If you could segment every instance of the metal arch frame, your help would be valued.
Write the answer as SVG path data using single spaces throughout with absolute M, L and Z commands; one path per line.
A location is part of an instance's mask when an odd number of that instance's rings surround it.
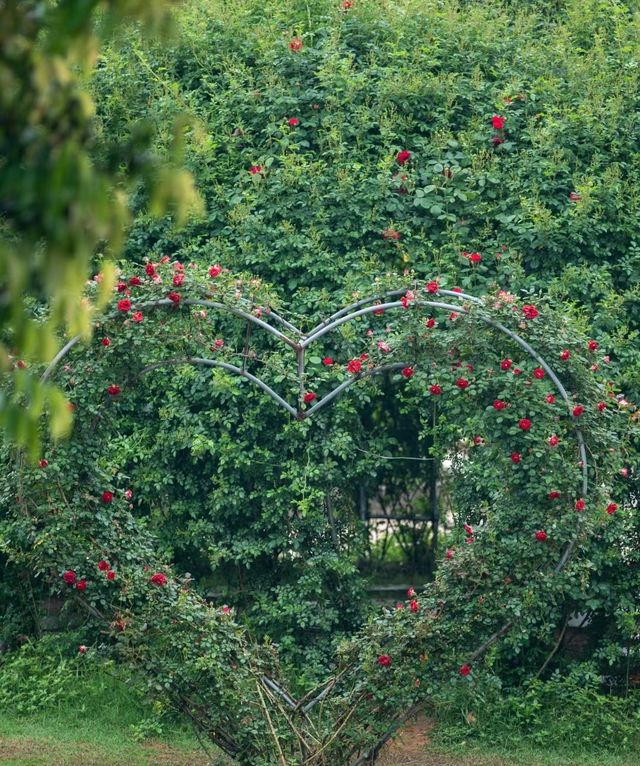
M 366 297 L 337 311 L 305 334 L 274 312 L 268 312 L 288 330 L 298 336 L 295 340 L 254 314 L 220 302 L 203 299 L 185 299 L 181 305 L 210 308 L 237 316 L 265 330 L 294 350 L 296 354 L 300 392 L 300 406 L 304 392 L 304 366 L 306 349 L 318 339 L 345 323 L 370 313 L 403 307 L 402 301 L 374 302 L 405 295 L 409 287 Z M 294 408 L 266 383 L 249 372 L 229 363 L 196 357 L 172 362 L 221 368 L 246 378 L 266 393 L 292 416 L 302 420 L 316 413 L 349 387 L 362 378 L 402 368 L 407 365 L 400 363 L 380 366 L 356 375 L 343 382 L 306 411 Z M 497 320 L 478 311 L 478 317 L 486 324 L 500 331 L 516 343 L 545 370 L 570 412 L 572 403 L 566 390 L 554 371 L 544 358 L 521 337 Z M 582 463 L 582 494 L 586 496 L 588 489 L 588 462 L 584 437 L 580 428 L 576 425 L 575 432 Z M 53 359 L 42 375 L 43 382 L 49 378 L 59 363 L 80 340 L 81 336 L 77 335 L 66 343 Z M 418 299 L 413 302 L 416 307 L 424 307 L 470 314 L 469 309 L 463 305 Z M 462 292 L 440 289 L 437 294 L 448 296 L 456 300 L 470 302 L 481 307 L 485 305 L 481 298 Z M 167 298 L 135 305 L 137 309 L 175 307 L 174 303 Z M 571 551 L 561 560 L 563 567 Z M 118 317 L 118 312 L 111 314 L 109 318 Z
M 292 348 L 296 354 L 301 400 L 304 392 L 304 371 L 305 351 L 315 341 L 345 323 L 370 313 L 404 307 L 401 301 L 388 300 L 404 295 L 410 287 L 367 297 L 341 309 L 305 333 L 271 310 L 269 314 L 287 330 L 297 336 L 295 340 L 252 313 L 218 302 L 201 299 L 185 299 L 181 305 L 208 307 L 235 315 L 262 328 Z M 266 393 L 292 416 L 301 419 L 310 417 L 360 379 L 405 367 L 405 363 L 394 363 L 367 370 L 351 377 L 343 382 L 306 411 L 294 408 L 266 383 L 256 376 L 230 363 L 197 357 L 188 357 L 183 359 L 161 361 L 144 369 L 143 373 L 164 365 L 185 363 L 223 369 L 246 378 Z M 480 311 L 476 314 L 482 322 L 504 334 L 519 346 L 545 370 L 571 415 L 572 402 L 564 386 L 549 364 L 527 341 L 500 322 Z M 321 691 L 310 699 L 304 698 L 297 703 L 271 679 L 264 677 L 261 681 L 283 697 L 289 706 L 296 710 L 300 707 L 305 715 L 331 691 L 335 680 L 329 679 L 322 687 Z M 474 662 L 511 629 L 514 623 L 511 619 L 505 623 L 468 656 Z M 588 495 L 588 463 L 584 435 L 578 425 L 574 429 L 582 463 L 582 495 Z M 471 313 L 468 306 L 437 301 L 417 299 L 412 303 L 416 307 L 424 307 L 457 312 L 467 315 Z M 558 573 L 566 566 L 578 541 L 583 519 L 578 515 L 575 534 L 567 545 L 554 569 Z M 43 382 L 50 377 L 59 363 L 80 340 L 82 336 L 76 336 L 67 342 L 56 355 L 42 375 Z M 353 762 L 350 766 L 359 766 L 388 739 L 405 717 L 401 716 L 371 748 Z M 485 305 L 483 299 L 461 292 L 440 289 L 437 294 L 456 300 L 474 304 L 482 309 Z M 168 298 L 139 304 L 135 308 L 155 308 L 175 306 Z M 119 315 L 115 312 L 109 318 Z

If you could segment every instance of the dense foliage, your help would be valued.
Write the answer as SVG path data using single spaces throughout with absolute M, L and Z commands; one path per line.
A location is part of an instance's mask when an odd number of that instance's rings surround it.
M 226 2 L 190 0 L 176 17 L 181 32 L 174 45 L 148 47 L 133 35 L 104 55 L 93 83 L 103 135 L 125 141 L 132 119 L 148 116 L 166 136 L 172 116 L 186 110 L 200 120 L 188 143 L 192 168 L 207 205 L 206 217 L 178 234 L 139 215 L 125 248 L 131 262 L 167 254 L 184 261 L 215 259 L 230 268 L 250 271 L 269 281 L 293 309 L 305 314 L 323 307 L 355 277 L 408 267 L 422 278 L 444 272 L 467 289 L 483 290 L 483 280 L 497 279 L 503 286 L 550 291 L 557 299 L 585 307 L 594 331 L 624 370 L 626 384 L 637 391 L 640 258 L 639 214 L 640 164 L 638 113 L 640 21 L 636 2 L 576 0 L 500 4 L 448 1 L 354 2 L 347 8 L 332 0 L 277 2 L 239 1 L 229 14 Z M 463 251 L 482 253 L 483 262 L 469 271 Z
M 610 562 L 630 573 L 633 553 L 624 547 L 633 513 L 616 502 L 626 494 L 629 415 L 634 411 L 619 407 L 600 365 L 607 364 L 596 343 L 580 333 L 572 322 L 545 303 L 523 303 L 504 290 L 478 304 L 432 282 L 414 285 L 381 308 L 371 300 L 364 315 L 334 327 L 332 346 L 350 351 L 328 364 L 312 364 L 302 381 L 286 343 L 249 358 L 228 327 L 220 345 L 224 314 L 271 317 L 275 301 L 257 280 L 244 281 L 214 267 L 202 269 L 153 262 L 121 284 L 115 312 L 103 321 L 93 345 L 66 358 L 61 381 L 76 406 L 76 430 L 70 443 L 51 447 L 37 469 L 20 462 L 5 484 L 5 498 L 16 485 L 20 493 L 4 526 L 6 555 L 32 572 L 58 581 L 54 588 L 74 594 L 67 606 L 86 609 L 126 660 L 149 677 L 149 688 L 190 718 L 203 734 L 244 764 L 299 763 L 312 756 L 319 763 L 347 763 L 364 751 L 374 754 L 390 728 L 413 706 L 451 684 L 452 674 L 508 676 L 513 658 L 528 653 L 517 672 L 523 676 L 546 659 L 562 616 L 588 598 L 590 574 L 604 550 Z M 288 546 L 277 553 L 296 561 L 296 538 L 313 550 L 306 532 L 311 517 L 317 538 L 330 538 L 331 523 L 314 506 L 323 498 L 313 463 L 319 464 L 328 438 L 348 441 L 353 393 L 366 402 L 374 372 L 397 375 L 412 392 L 422 435 L 430 435 L 434 453 L 450 458 L 456 481 L 457 529 L 435 582 L 421 595 L 410 593 L 407 603 L 371 618 L 355 637 L 341 644 L 330 676 L 312 693 L 310 679 L 280 665 L 274 645 L 261 644 L 234 619 L 244 607 L 208 604 L 195 594 L 189 575 L 172 572 L 132 505 L 138 486 L 121 470 L 124 416 L 130 407 L 139 412 L 148 374 L 162 370 L 166 362 L 177 369 L 203 364 L 234 364 L 240 374 L 258 376 L 296 406 L 299 417 L 281 424 L 291 440 L 304 443 L 312 470 L 300 465 L 295 475 L 307 491 L 297 495 L 297 513 L 288 514 Z M 545 357 L 556 360 L 570 395 L 550 380 L 553 370 L 498 326 L 513 326 Z M 244 387 L 226 378 L 199 376 L 213 395 L 234 390 L 244 399 Z M 306 691 L 309 702 L 326 687 L 328 693 L 303 715 L 290 699 Z M 340 416 L 328 431 L 321 421 L 332 404 Z M 346 392 L 323 411 L 320 407 L 339 384 Z M 405 281 L 391 278 L 374 286 L 380 292 Z M 583 485 L 583 460 L 588 457 L 590 486 Z M 242 724 L 248 708 L 254 712 L 253 725 Z M 632 594 L 637 585 L 628 577 L 624 592 Z M 348 559 L 348 540 L 338 535 Z M 584 437 L 589 452 L 579 451 Z
M 160 137 L 169 140 L 173 118 L 186 111 L 198 120 L 186 139 L 189 162 L 208 209 L 205 216 L 178 233 L 140 213 L 124 248 L 132 267 L 167 255 L 181 262 L 215 263 L 268 280 L 293 322 L 307 327 L 360 291 L 363 278 L 408 268 L 410 279 L 440 276 L 443 284 L 482 294 L 499 286 L 547 293 L 567 310 L 580 309 L 611 360 L 610 373 L 629 396 L 637 395 L 638 253 L 638 14 L 634 3 L 564 2 L 495 5 L 463 2 L 353 2 L 234 3 L 233 13 L 216 0 L 191 0 L 175 18 L 180 32 L 171 45 L 148 46 L 133 33 L 104 53 L 93 81 L 101 132 L 111 140 L 126 140 L 132 120 L 151 119 Z M 334 610 L 309 612 L 319 593 L 332 594 L 335 583 L 319 572 L 347 566 L 313 536 L 314 520 L 300 548 L 308 546 L 317 565 L 304 579 L 277 554 L 289 543 L 283 519 L 289 516 L 293 495 L 307 492 L 296 480 L 298 464 L 315 465 L 261 397 L 212 399 L 189 372 L 176 372 L 147 394 L 145 423 L 135 426 L 135 460 L 126 460 L 141 487 L 139 501 L 183 568 L 208 581 L 221 598 L 255 602 L 259 629 L 289 643 L 336 629 Z M 315 481 L 334 489 L 329 499 L 353 516 L 388 492 L 411 513 L 425 514 L 425 491 L 438 471 L 436 463 L 386 458 L 426 456 L 431 442 L 421 440 L 411 413 L 419 404 L 410 397 L 396 406 L 397 383 L 387 382 L 379 395 L 351 415 L 348 426 L 354 448 L 336 472 L 332 456 L 344 457 L 344 446 L 334 439 Z M 431 576 L 439 537 L 428 523 L 411 544 L 417 578 Z M 255 333 L 242 341 L 252 355 L 262 357 L 264 341 Z M 593 603 L 604 606 L 613 571 Z M 212 421 L 225 435 L 208 435 Z M 343 600 L 337 611 L 350 618 Z
M 92 160 L 101 168 L 115 162 L 112 147 L 131 146 L 131 127 L 144 117 L 153 126 L 159 152 L 169 151 L 176 117 L 189 114 L 185 153 L 207 210 L 182 230 L 147 216 L 148 190 L 138 186 L 112 313 L 99 318 L 92 343 L 76 345 L 52 375 L 75 406 L 74 436 L 67 444 L 46 443 L 38 468 L 7 451 L 2 486 L 5 595 L 19 579 L 27 603 L 64 589 L 69 620 L 89 609 L 88 644 L 103 630 L 104 642 L 149 676 L 149 688 L 194 720 L 202 733 L 245 763 L 346 762 L 375 745 L 407 708 L 472 685 L 479 697 L 557 668 L 566 623 L 578 612 L 591 619 L 593 667 L 629 678 L 637 662 L 639 541 L 636 409 L 630 402 L 639 392 L 640 170 L 637 120 L 640 23 L 636 3 L 598 0 L 490 4 L 449 0 L 268 2 L 188 0 L 176 15 L 177 37 L 151 46 L 133 29 L 103 52 L 91 84 L 98 111 Z M 400 610 L 373 611 L 364 596 L 362 570 L 373 556 L 359 513 L 388 497 L 432 518 L 413 540 L 412 575 L 436 579 Z M 341 306 L 391 290 L 396 304 L 344 324 L 309 347 L 303 371 L 295 364 L 299 338 L 288 345 L 255 323 L 261 317 L 295 340 L 295 330 L 278 322 L 276 312 L 306 333 Z M 557 370 L 573 402 L 553 398 L 548 369 L 484 320 L 499 321 L 523 335 Z M 300 696 L 328 677 L 330 694 L 309 716 L 288 712 L 283 687 Z M 432 487 L 450 471 L 446 534 L 424 487 Z M 294 418 L 245 378 L 256 374 L 291 405 Z M 590 487 L 583 493 L 576 425 L 586 436 Z M 25 627 L 25 610 L 17 607 L 3 627 L 10 641 Z M 88 298 L 110 286 L 98 255 Z M 452 288 L 488 297 L 482 306 L 457 296 Z M 455 304 L 441 313 L 421 304 L 430 299 Z M 305 416 L 343 383 L 343 395 Z M 6 386 L 22 397 L 19 369 Z

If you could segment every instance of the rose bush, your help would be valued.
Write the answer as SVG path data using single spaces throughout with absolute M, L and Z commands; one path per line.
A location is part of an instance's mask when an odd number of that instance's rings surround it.
M 168 260 L 123 276 L 131 305 L 104 317 L 91 347 L 73 346 L 55 373 L 76 409 L 76 427 L 70 443 L 48 446 L 45 469 L 20 461 L 5 479 L 4 493 L 12 502 L 3 526 L 4 554 L 67 595 L 68 609 L 88 611 L 92 620 L 84 646 L 95 643 L 101 630 L 106 644 L 147 675 L 150 689 L 191 719 L 201 733 L 243 764 L 355 763 L 366 754 L 372 761 L 386 735 L 408 710 L 454 683 L 468 683 L 478 676 L 509 674 L 514 655 L 531 654 L 518 671 L 526 675 L 554 645 L 554 627 L 587 597 L 599 556 L 631 566 L 624 542 L 633 509 L 623 506 L 633 408 L 617 406 L 614 387 L 593 359 L 585 337 L 568 316 L 541 299 L 521 306 L 516 296 L 498 290 L 479 303 L 434 283 L 389 276 L 359 292 L 372 297 L 365 312 L 309 345 L 309 367 L 300 367 L 300 341 L 292 329 L 276 322 L 277 298 L 259 281 Z M 235 390 L 242 399 L 256 377 L 273 390 L 264 407 L 282 406 L 274 393 L 293 408 L 277 415 L 281 431 L 305 447 L 308 463 L 286 468 L 293 485 L 285 496 L 297 511 L 286 517 L 278 506 L 277 524 L 286 520 L 288 541 L 277 554 L 296 560 L 310 515 L 318 539 L 332 540 L 332 520 L 324 507 L 319 515 L 312 507 L 325 499 L 327 475 L 321 466 L 351 462 L 349 432 L 354 419 L 353 394 L 367 404 L 383 381 L 397 380 L 397 398 L 410 410 L 433 454 L 453 464 L 456 529 L 434 582 L 421 592 L 410 591 L 405 608 L 382 611 L 340 645 L 326 678 L 316 687 L 294 667 L 280 665 L 276 645 L 255 640 L 242 624 L 243 602 L 227 607 L 202 600 L 189 575 L 167 564 L 168 552 L 137 512 L 136 499 L 145 488 L 122 470 L 125 424 L 143 421 L 147 386 L 162 386 L 181 369 L 195 390 L 203 385 L 213 397 Z M 248 316 L 256 332 L 268 317 L 292 343 L 274 334 L 254 355 L 246 341 Z M 346 514 L 337 527 L 336 571 L 349 580 L 349 528 Z M 553 360 L 570 398 L 559 388 L 550 402 L 547 360 Z M 177 302 L 169 296 L 175 273 L 185 274 Z M 515 330 L 535 350 L 533 358 L 509 332 Z M 209 374 L 207 365 L 231 365 L 239 377 L 231 379 L 223 366 Z M 106 392 L 105 380 L 118 380 L 118 396 Z M 339 385 L 346 391 L 336 402 L 329 399 Z M 335 364 L 321 364 L 330 347 Z M 550 434 L 558 435 L 558 445 L 549 446 Z M 304 402 L 310 389 L 318 400 Z M 145 321 L 131 321 L 138 310 Z

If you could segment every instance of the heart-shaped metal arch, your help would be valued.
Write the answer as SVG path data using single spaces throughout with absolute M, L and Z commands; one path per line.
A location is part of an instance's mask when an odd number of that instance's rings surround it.
M 366 297 L 339 310 L 318 324 L 310 331 L 305 333 L 275 312 L 269 310 L 269 315 L 290 333 L 294 335 L 294 339 L 268 322 L 245 310 L 219 302 L 206 299 L 186 299 L 181 302 L 186 306 L 201 307 L 235 315 L 267 331 L 295 351 L 300 388 L 299 405 L 296 409 L 263 380 L 244 369 L 226 362 L 197 357 L 161 361 L 145 368 L 143 373 L 165 365 L 186 364 L 223 369 L 245 378 L 260 388 L 293 417 L 304 419 L 314 415 L 352 385 L 364 378 L 404 368 L 408 363 L 395 363 L 370 369 L 353 376 L 343 382 L 306 411 L 301 409 L 304 386 L 305 354 L 311 344 L 345 323 L 374 312 L 405 308 L 403 301 L 390 300 L 407 294 L 409 287 Z M 564 386 L 548 362 L 524 339 L 506 326 L 479 310 L 475 314 L 487 325 L 504 334 L 517 344 L 545 370 L 566 405 L 571 416 L 572 402 Z M 440 289 L 437 294 L 462 302 L 454 304 L 433 300 L 417 299 L 411 302 L 413 306 L 470 314 L 469 309 L 463 304 L 472 303 L 483 309 L 484 299 L 462 292 Z M 584 437 L 580 428 L 576 425 L 575 432 L 581 460 L 582 481 L 581 494 L 586 497 L 588 490 L 588 463 Z M 61 348 L 42 375 L 43 382 L 49 378 L 59 363 L 82 338 L 78 334 Z M 577 532 L 564 551 L 556 567 L 559 572 L 566 564 L 577 542 L 580 523 L 579 518 Z M 135 305 L 137 309 L 175 307 L 174 303 L 167 298 Z
M 305 333 L 273 311 L 269 311 L 269 316 L 294 335 L 295 339 L 254 314 L 224 303 L 202 299 L 184 299 L 182 305 L 211 309 L 237 316 L 263 329 L 293 349 L 296 354 L 298 376 L 300 387 L 299 407 L 295 408 L 263 380 L 244 369 L 229 363 L 206 358 L 194 357 L 161 361 L 145 368 L 143 372 L 171 364 L 189 364 L 214 368 L 221 368 L 247 379 L 262 390 L 291 415 L 299 419 L 305 419 L 315 414 L 352 385 L 363 378 L 404 368 L 408 363 L 396 363 L 376 367 L 353 376 L 343 382 L 308 409 L 301 409 L 304 388 L 305 352 L 313 343 L 345 323 L 374 312 L 405 308 L 403 302 L 390 299 L 405 295 L 409 288 L 405 288 L 367 297 L 341 309 Z M 487 325 L 496 329 L 514 341 L 545 370 L 571 414 L 572 402 L 562 383 L 547 361 L 520 336 L 490 316 L 479 311 L 475 314 Z M 440 301 L 416 299 L 412 302 L 413 306 L 470 314 L 465 302 L 484 307 L 484 299 L 462 292 L 440 289 L 437 294 L 447 296 L 463 303 L 452 304 Z M 576 426 L 575 431 L 582 464 L 582 495 L 586 496 L 588 489 L 588 469 L 587 454 L 581 429 Z M 48 366 L 42 376 L 43 382 L 49 378 L 59 363 L 82 338 L 79 334 L 65 344 Z M 137 309 L 176 307 L 169 298 L 135 305 Z
M 314 342 L 343 324 L 374 312 L 406 308 L 401 300 L 392 300 L 408 293 L 407 287 L 362 299 L 341 309 L 305 333 L 273 311 L 269 311 L 269 316 L 282 326 L 292 337 L 263 319 L 243 309 L 206 299 L 185 299 L 181 303 L 187 306 L 202 307 L 238 316 L 270 333 L 295 351 L 300 388 L 300 405 L 302 405 L 305 352 Z M 189 364 L 223 369 L 248 379 L 266 393 L 292 416 L 302 420 L 317 413 L 349 387 L 365 377 L 404 368 L 407 363 L 395 363 L 374 368 L 355 375 L 343 382 L 306 411 L 293 407 L 264 381 L 245 370 L 229 363 L 198 357 L 162 361 L 147 367 L 144 372 L 168 364 Z M 571 414 L 572 401 L 555 372 L 543 357 L 515 332 L 482 311 L 485 304 L 481 298 L 460 292 L 440 289 L 437 294 L 459 302 L 447 303 L 442 301 L 415 299 L 412 306 L 470 314 L 469 308 L 465 304 L 473 303 L 480 308 L 475 314 L 487 325 L 504 334 L 517 344 L 545 370 Z M 317 693 L 297 701 L 284 689 L 272 679 L 263 676 L 262 683 L 283 699 L 288 707 L 305 715 L 330 693 L 333 684 L 331 680 Z M 476 659 L 508 632 L 512 625 L 512 621 L 506 622 L 468 656 L 471 661 Z M 582 496 L 588 494 L 588 468 L 586 448 L 581 429 L 576 425 L 575 432 L 582 464 Z M 42 375 L 43 382 L 50 377 L 59 363 L 80 340 L 82 336 L 76 336 L 63 346 Z M 359 766 L 390 737 L 394 730 L 407 716 L 402 714 L 372 748 L 357 759 L 351 766 Z M 576 533 L 567 545 L 555 567 L 556 573 L 564 568 L 572 553 L 578 540 L 581 520 L 578 516 Z M 135 305 L 137 309 L 175 307 L 169 298 Z

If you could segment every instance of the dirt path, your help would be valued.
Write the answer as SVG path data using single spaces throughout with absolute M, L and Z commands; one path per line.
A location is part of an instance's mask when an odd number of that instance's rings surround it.
M 434 722 L 420 714 L 406 724 L 397 738 L 388 744 L 383 751 L 380 761 L 378 766 L 509 766 L 504 760 L 495 758 L 449 756 L 434 752 L 428 752 L 426 749 L 430 742 L 430 733 L 434 727 Z

